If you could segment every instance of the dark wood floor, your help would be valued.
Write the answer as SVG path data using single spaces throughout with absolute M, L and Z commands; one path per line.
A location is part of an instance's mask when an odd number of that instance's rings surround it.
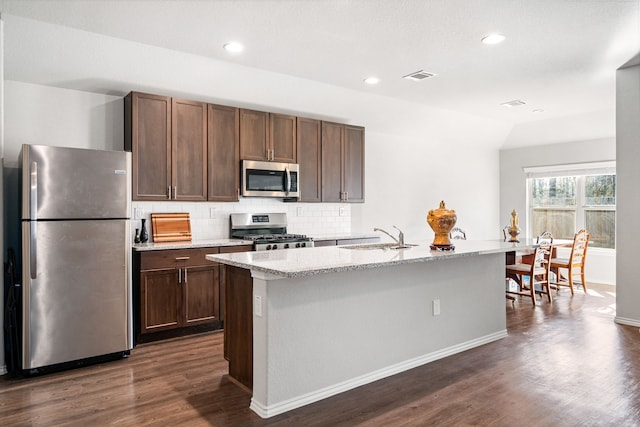
M 594 286 L 592 295 L 585 296 L 580 290 L 572 297 L 566 289 L 550 304 L 542 301 L 535 309 L 528 300 L 518 301 L 514 307 L 505 300 L 509 334 L 507 338 L 376 382 L 264 421 L 248 409 L 250 398 L 226 378 L 226 364 L 222 356 L 222 333 L 215 333 L 138 346 L 130 358 L 65 372 L 18 380 L 0 379 L 0 425 L 64 425 L 255 426 L 460 426 L 640 426 L 640 334 L 638 329 L 613 323 L 615 306 L 614 287 Z

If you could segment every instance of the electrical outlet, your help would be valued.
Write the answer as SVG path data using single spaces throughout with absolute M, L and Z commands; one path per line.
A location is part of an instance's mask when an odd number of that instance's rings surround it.
M 303 208 L 301 207 L 297 207 L 296 214 L 298 216 L 303 216 Z
M 211 219 L 215 218 L 216 214 L 217 208 L 213 207 L 210 207 L 209 210 L 210 219 Z
M 258 295 L 254 295 L 254 312 L 255 316 L 260 317 L 262 317 L 262 297 Z
M 136 219 L 136 220 L 144 218 L 144 214 L 145 214 L 144 210 L 141 208 L 135 208 L 134 211 L 134 219 Z
M 339 216 L 341 216 L 341 217 L 346 215 L 346 209 L 343 207 L 339 207 Z
M 437 316 L 440 315 L 440 300 L 438 299 L 434 299 L 432 302 L 432 304 L 433 316 Z

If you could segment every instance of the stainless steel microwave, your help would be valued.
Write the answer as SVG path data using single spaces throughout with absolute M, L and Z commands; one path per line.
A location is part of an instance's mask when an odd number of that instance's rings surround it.
M 242 177 L 241 181 L 242 189 L 242 196 L 255 197 L 271 197 L 294 198 L 299 197 L 299 164 L 243 160 L 242 163 Z

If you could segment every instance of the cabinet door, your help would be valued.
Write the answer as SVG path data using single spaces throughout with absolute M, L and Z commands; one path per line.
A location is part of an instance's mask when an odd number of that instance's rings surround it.
M 351 202 L 364 202 L 364 196 L 365 192 L 364 185 L 364 128 L 346 125 L 344 130 L 343 165 L 344 169 L 343 174 L 343 184 L 344 200 Z
M 321 163 L 321 122 L 318 120 L 303 118 L 297 118 L 297 156 L 300 170 L 299 175 L 299 189 L 301 194 L 299 200 L 302 202 L 319 202 L 322 200 Z
M 172 170 L 173 200 L 201 201 L 207 200 L 207 109 L 206 104 L 192 101 L 172 99 Z
M 293 163 L 297 163 L 296 126 L 296 117 L 287 115 L 271 113 L 269 115 L 269 140 L 271 152 L 270 160 L 280 162 Z
M 141 93 L 131 92 L 125 99 L 125 149 L 132 151 L 132 199 L 141 201 L 160 200 L 167 200 L 169 196 L 169 187 L 171 183 L 171 98 Z
M 194 267 L 182 269 L 181 285 L 183 290 L 184 310 L 184 326 L 188 326 L 200 323 L 205 323 L 219 318 L 220 309 L 219 294 L 219 265 L 212 267 Z
M 268 160 L 270 151 L 269 142 L 268 126 L 269 122 L 269 113 L 265 112 L 244 109 L 240 109 L 240 158 L 243 160 Z
M 339 124 L 327 122 L 322 122 L 322 172 L 322 202 L 338 202 L 342 201 L 342 143 L 344 126 Z
M 141 282 L 141 296 L 140 300 L 141 326 L 141 334 L 170 329 L 174 329 L 180 326 L 182 319 L 180 307 L 181 305 L 181 293 L 178 284 L 178 269 L 166 269 L 143 272 L 140 274 Z
M 208 125 L 207 129 L 208 147 L 208 201 L 238 201 L 239 187 L 239 112 L 237 108 L 215 105 L 208 105 Z

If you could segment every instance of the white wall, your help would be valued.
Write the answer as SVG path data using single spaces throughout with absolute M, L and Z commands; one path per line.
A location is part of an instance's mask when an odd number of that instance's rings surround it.
M 526 180 L 523 168 L 528 167 L 557 165 L 603 161 L 616 159 L 616 142 L 615 138 L 600 139 L 549 145 L 534 146 L 500 151 L 500 216 L 501 224 L 505 225 L 509 224 L 510 212 L 515 208 L 519 214 L 521 231 L 527 230 Z M 597 283 L 616 284 L 616 256 L 609 250 L 590 249 L 586 266 L 587 281 Z
M 640 326 L 640 283 L 636 266 L 637 260 L 637 246 L 640 239 L 640 232 L 638 226 L 638 216 L 640 212 L 640 199 L 638 189 L 640 181 L 640 128 L 640 66 L 636 65 L 618 70 L 616 75 L 617 83 L 617 118 L 616 122 L 617 134 L 617 244 L 618 251 L 617 264 L 617 291 L 616 304 L 617 308 L 616 321 L 625 324 Z

